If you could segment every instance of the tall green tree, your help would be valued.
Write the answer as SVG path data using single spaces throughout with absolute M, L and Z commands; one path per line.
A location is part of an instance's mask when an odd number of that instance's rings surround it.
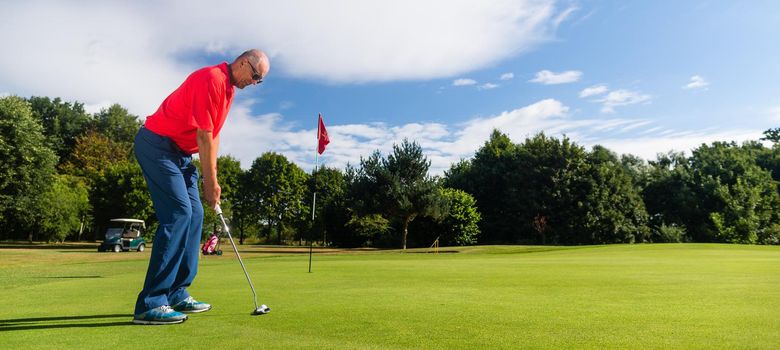
M 527 139 L 521 144 L 515 145 L 502 133 L 495 131 L 471 161 L 461 161 L 446 173 L 445 184 L 473 194 L 483 219 L 480 227 L 483 233 L 481 243 L 529 243 L 584 244 L 622 242 L 647 239 L 648 231 L 646 225 L 647 215 L 640 197 L 634 187 L 632 178 L 616 155 L 599 145 L 590 153 L 566 137 L 559 139 L 541 133 Z
M 135 161 L 131 154 L 131 149 L 125 144 L 113 141 L 111 138 L 94 130 L 89 130 L 84 134 L 76 138 L 76 143 L 72 152 L 68 159 L 61 167 L 62 173 L 78 176 L 85 177 L 88 181 L 90 187 L 103 176 L 104 171 L 112 165 L 129 161 Z
M 100 177 L 94 182 L 90 197 L 95 223 L 95 234 L 97 239 L 112 218 L 134 218 L 143 220 L 148 224 L 156 221 L 150 196 L 140 167 L 136 161 L 125 161 L 109 165 Z
M 393 151 L 385 160 L 378 151 L 373 153 L 368 159 L 361 159 L 361 166 L 357 175 L 356 186 L 367 196 L 363 210 L 369 213 L 380 213 L 398 221 L 402 229 L 402 246 L 405 251 L 407 247 L 408 226 L 417 216 L 427 216 L 438 217 L 443 214 L 443 204 L 438 194 L 437 182 L 427 174 L 431 163 L 423 154 L 421 146 L 415 142 L 411 142 L 405 139 L 400 145 L 393 145 Z
M 0 225 L 2 238 L 20 238 L 26 235 L 29 241 L 33 239 L 33 234 L 39 230 L 39 223 L 35 215 L 47 204 L 43 200 L 43 194 L 50 190 L 55 172 L 56 155 L 48 146 L 43 134 L 43 129 L 33 116 L 29 103 L 23 99 L 15 96 L 0 98 Z
M 780 198 L 777 192 L 777 187 L 769 172 L 758 165 L 749 147 L 740 147 L 735 143 L 715 142 L 710 145 L 703 145 L 694 150 L 690 159 L 691 181 L 699 203 L 699 209 L 693 217 L 700 225 L 685 225 L 697 241 L 714 241 L 734 243 L 759 243 L 759 233 L 778 223 L 778 211 L 780 211 Z
M 589 241 L 596 243 L 623 243 L 644 242 L 650 240 L 650 231 L 647 226 L 648 216 L 644 203 L 635 185 L 633 176 L 627 172 L 623 162 L 618 160 L 617 155 L 602 146 L 596 145 L 587 156 L 588 166 L 586 176 L 589 187 L 586 197 L 586 214 L 583 230 L 590 233 Z
M 116 143 L 124 145 L 128 147 L 133 144 L 134 138 L 140 127 L 141 123 L 137 116 L 130 114 L 123 106 L 114 104 L 109 107 L 102 110 L 94 115 L 92 128 L 112 141 Z
M 310 214 L 309 209 L 304 204 L 304 197 L 307 192 L 306 184 L 308 175 L 301 169 L 282 155 L 272 152 L 266 152 L 254 161 L 248 172 L 249 201 L 252 209 L 258 213 L 260 220 L 266 227 L 269 236 L 274 228 L 277 233 L 277 242 L 282 244 L 282 236 L 286 228 L 292 228 L 297 226 L 300 220 L 305 220 Z
M 88 190 L 83 178 L 67 175 L 56 175 L 51 190 L 43 194 L 42 200 L 48 205 L 43 206 L 38 214 L 42 240 L 63 242 L 67 237 L 72 235 L 79 238 L 76 234 L 80 232 L 90 211 L 89 195 Z
M 481 219 L 481 215 L 477 209 L 476 202 L 472 196 L 464 191 L 450 188 L 439 188 L 441 198 L 444 200 L 446 207 L 445 214 L 438 220 L 432 220 L 430 231 L 436 234 L 439 239 L 440 245 L 447 246 L 463 246 L 476 244 L 480 233 L 479 224 Z
M 87 129 L 91 122 L 91 116 L 85 112 L 83 103 L 75 102 L 64 102 L 59 98 L 51 99 L 47 97 L 30 97 L 28 100 L 31 106 L 34 117 L 41 123 L 46 140 L 57 155 L 59 164 L 65 162 L 75 146 L 77 137 L 83 134 Z
M 666 241 L 666 227 L 685 227 L 689 225 L 701 226 L 706 224 L 699 213 L 700 202 L 695 191 L 695 186 L 692 181 L 689 160 L 682 152 L 669 152 L 664 154 L 659 154 L 656 160 L 649 161 L 649 169 L 640 193 L 645 203 L 648 214 L 650 226 L 653 231 L 651 241 Z M 682 241 L 694 239 L 686 232 Z
M 324 167 L 320 167 L 309 177 L 308 184 L 308 192 L 304 199 L 304 205 L 311 209 L 314 198 L 313 193 L 316 193 L 316 200 L 314 221 L 301 229 L 308 229 L 311 233 L 307 239 L 317 240 L 322 239 L 326 244 L 330 233 L 334 233 L 339 229 L 337 225 L 342 226 L 346 223 L 339 215 L 337 206 L 345 206 L 346 182 L 344 175 L 341 171 L 335 168 Z M 336 225 L 327 225 L 328 220 Z M 303 220 L 308 223 L 311 220 Z
M 506 134 L 494 129 L 489 138 L 477 152 L 472 160 L 462 160 L 454 165 L 445 173 L 444 182 L 445 187 L 460 189 L 472 195 L 478 204 L 479 211 L 482 215 L 480 243 L 517 243 L 517 228 L 522 225 L 522 220 L 513 213 L 513 206 L 516 206 L 514 194 L 518 184 L 514 178 L 521 167 L 517 164 L 518 150 Z

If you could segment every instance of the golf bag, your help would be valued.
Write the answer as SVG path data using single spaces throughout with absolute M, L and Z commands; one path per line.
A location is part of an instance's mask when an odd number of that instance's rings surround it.
M 222 251 L 219 247 L 219 240 L 218 236 L 214 233 L 212 233 L 208 240 L 204 243 L 201 249 L 203 255 L 222 255 Z

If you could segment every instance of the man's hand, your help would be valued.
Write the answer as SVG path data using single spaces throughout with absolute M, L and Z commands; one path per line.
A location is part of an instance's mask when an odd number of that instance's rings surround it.
M 207 203 L 210 208 L 215 209 L 218 204 L 220 204 L 221 188 L 217 181 L 207 181 L 204 179 L 203 187 L 203 191 L 205 199 Z
M 220 202 L 221 190 L 217 178 L 217 154 L 219 138 L 212 138 L 212 132 L 198 129 L 197 132 L 197 141 L 199 149 L 199 156 L 201 164 L 201 170 L 203 177 L 203 190 L 205 199 L 208 205 L 214 210 Z

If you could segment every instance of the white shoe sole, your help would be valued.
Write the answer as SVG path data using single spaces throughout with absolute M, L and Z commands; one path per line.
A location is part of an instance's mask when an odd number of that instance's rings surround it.
M 133 323 L 135 324 L 146 325 L 162 325 L 177 324 L 182 323 L 188 319 L 184 317 L 184 319 L 172 321 L 151 321 L 147 320 L 133 319 Z
M 207 307 L 209 308 L 205 308 L 207 309 L 193 310 L 179 311 L 177 312 L 188 313 L 186 314 L 193 313 L 198 313 L 207 311 L 211 310 L 212 306 Z

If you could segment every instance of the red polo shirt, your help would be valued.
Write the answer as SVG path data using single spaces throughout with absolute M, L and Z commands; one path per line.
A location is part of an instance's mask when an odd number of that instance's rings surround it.
M 218 135 L 228 114 L 234 95 L 234 87 L 230 81 L 227 63 L 224 62 L 218 65 L 201 68 L 189 75 L 185 81 L 172 93 L 165 99 L 155 113 L 146 118 L 145 127 L 156 134 L 170 138 L 185 152 L 191 154 L 198 152 L 196 133 L 198 129 L 212 132 L 213 138 Z

